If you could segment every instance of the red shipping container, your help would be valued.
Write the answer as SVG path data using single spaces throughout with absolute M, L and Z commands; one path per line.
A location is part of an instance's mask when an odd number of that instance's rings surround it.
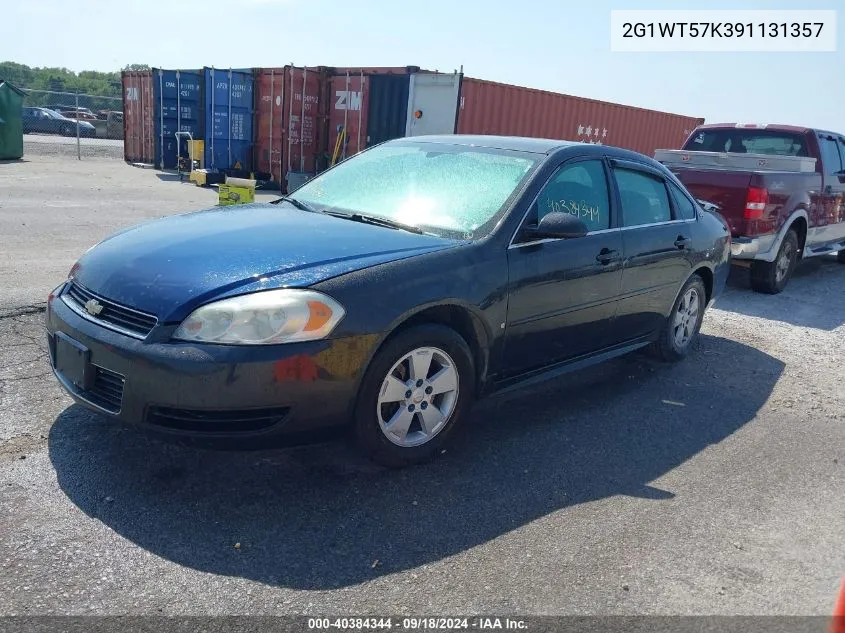
M 359 69 L 349 69 L 349 75 L 346 70 L 337 72 L 329 77 L 329 118 L 328 141 L 329 166 L 363 150 L 366 146 L 367 135 L 366 131 L 369 96 L 369 78 Z M 342 129 L 346 130 L 343 142 L 338 145 L 338 137 Z
M 152 164 L 154 160 L 154 101 L 152 71 L 123 71 L 122 76 L 124 125 L 124 157 L 127 162 L 135 162 Z
M 283 186 L 287 183 L 289 172 L 313 174 L 325 167 L 325 159 L 326 85 L 326 74 L 323 68 L 302 68 L 286 66 L 282 68 L 260 68 L 254 70 L 255 86 L 254 164 L 256 172 Z
M 457 130 L 459 134 L 483 134 L 525 136 L 605 144 L 632 150 L 651 156 L 658 148 L 679 148 L 697 125 L 703 123 L 704 119 L 685 116 L 488 81 L 465 77 L 462 81 Z

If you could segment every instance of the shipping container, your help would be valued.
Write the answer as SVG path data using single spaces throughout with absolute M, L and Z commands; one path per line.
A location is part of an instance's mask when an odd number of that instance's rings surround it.
M 634 107 L 465 77 L 462 82 L 457 130 L 459 134 L 486 134 L 537 137 L 605 144 L 637 151 L 652 157 L 655 149 L 680 147 L 690 133 L 703 119 Z
M 180 157 L 187 158 L 188 154 L 187 138 L 204 139 L 205 121 L 203 106 L 203 82 L 204 76 L 202 70 L 175 70 L 153 69 L 154 113 L 154 146 L 155 166 L 160 169 L 177 169 Z
M 248 172 L 252 169 L 253 137 L 253 70 L 218 69 L 205 67 L 204 72 L 204 115 L 205 119 L 204 132 L 205 144 L 204 165 L 206 169 L 221 171 Z
M 328 145 L 331 160 L 342 160 L 369 146 L 400 137 L 428 134 L 455 134 L 458 99 L 461 73 L 444 74 L 421 70 L 417 67 L 392 68 L 388 67 L 371 68 L 333 68 L 329 70 L 330 102 Z M 338 137 L 345 128 L 346 134 L 343 142 L 338 143 Z
M 155 158 L 154 141 L 155 137 L 154 120 L 154 104 L 153 75 L 151 71 L 124 71 L 122 75 L 124 140 L 124 157 L 127 162 L 152 164 Z
M 285 190 L 292 181 L 292 189 L 326 167 L 327 125 L 326 72 L 321 68 L 299 68 L 292 65 L 279 68 L 259 68 L 254 70 L 255 86 L 255 122 L 254 157 L 256 176 L 263 180 L 268 180 Z

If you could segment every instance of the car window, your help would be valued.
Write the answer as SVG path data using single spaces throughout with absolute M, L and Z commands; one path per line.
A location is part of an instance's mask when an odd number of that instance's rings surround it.
M 662 180 L 642 172 L 621 168 L 615 168 L 614 173 L 619 190 L 621 202 L 623 226 L 633 226 L 670 221 L 672 216 L 666 187 Z
M 702 151 L 763 154 L 794 156 L 809 156 L 804 135 L 776 131 L 732 128 L 728 129 L 716 128 L 698 131 L 683 148 L 687 150 Z
M 823 166 L 826 175 L 835 175 L 842 170 L 842 159 L 839 152 L 838 143 L 832 137 L 826 136 L 819 136 L 819 141 Z
M 537 222 L 549 212 L 567 212 L 580 218 L 591 232 L 610 228 L 610 208 L 607 182 L 603 165 L 600 160 L 586 160 L 561 167 L 539 194 L 537 201 Z
M 845 170 L 845 141 L 841 138 L 839 139 L 838 140 L 838 146 L 840 153 L 841 159 L 842 157 L 843 170 Z
M 694 219 L 696 216 L 696 212 L 695 207 L 689 197 L 682 192 L 675 184 L 668 182 L 679 215 L 678 219 L 685 219 L 683 220 Z

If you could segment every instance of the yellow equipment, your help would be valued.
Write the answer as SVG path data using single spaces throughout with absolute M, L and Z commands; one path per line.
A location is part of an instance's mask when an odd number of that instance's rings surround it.
M 254 202 L 254 197 L 256 184 L 255 180 L 242 179 L 236 178 L 227 178 L 225 184 L 220 184 L 218 196 L 219 200 L 218 205 L 224 205 L 245 204 Z
M 334 166 L 336 164 L 337 160 L 340 155 L 345 143 L 346 137 L 346 129 L 344 125 L 340 130 L 337 137 L 335 146 L 331 162 L 331 166 Z

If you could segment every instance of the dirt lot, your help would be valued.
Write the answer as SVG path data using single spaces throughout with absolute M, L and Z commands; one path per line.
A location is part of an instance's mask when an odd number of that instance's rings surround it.
M 46 361 L 40 306 L 80 253 L 115 229 L 157 216 L 214 204 L 213 193 L 117 162 L 60 160 L 32 155 L 26 162 L 0 165 L 0 353 L 0 614 L 244 614 L 320 613 L 675 614 L 829 614 L 845 563 L 845 267 L 829 259 L 805 263 L 784 294 L 772 297 L 752 293 L 742 272 L 732 275 L 729 291 L 706 318 L 700 343 L 687 361 L 669 367 L 636 354 L 476 408 L 467 440 L 433 464 L 397 473 L 372 466 L 340 443 L 247 453 L 212 452 L 161 444 L 134 431 L 120 429 L 76 406 L 60 391 Z

